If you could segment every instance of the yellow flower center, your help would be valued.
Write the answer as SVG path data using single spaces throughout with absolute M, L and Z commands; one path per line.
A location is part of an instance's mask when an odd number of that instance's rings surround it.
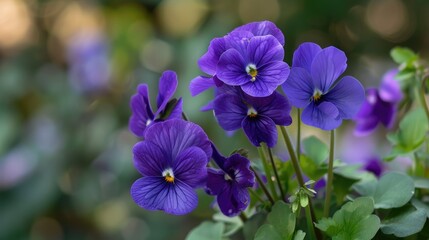
M 256 117 L 258 113 L 257 112 L 252 106 L 249 106 L 247 113 L 248 116 L 252 118 Z
M 166 169 L 162 174 L 162 175 L 165 179 L 165 181 L 169 183 L 173 183 L 175 178 L 174 179 L 174 175 L 172 169 L 168 168 L 170 169 Z
M 317 101 L 321 99 L 323 93 L 319 90 L 316 89 L 313 94 L 312 99 L 312 100 L 316 102 Z
M 256 80 L 256 77 L 258 73 L 256 66 L 257 65 L 252 64 L 248 64 L 250 65 L 246 66 L 246 72 L 252 77 L 251 80 L 252 82 Z

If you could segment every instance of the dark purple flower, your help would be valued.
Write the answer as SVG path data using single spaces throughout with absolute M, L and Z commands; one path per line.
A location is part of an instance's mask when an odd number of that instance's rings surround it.
M 75 36 L 67 47 L 68 60 L 70 65 L 69 75 L 72 86 L 79 91 L 84 93 L 101 91 L 107 89 L 111 74 L 110 69 L 109 48 L 105 38 L 102 35 L 94 33 L 86 33 Z
M 229 157 L 222 156 L 212 144 L 213 152 L 212 157 L 220 169 L 208 168 L 207 184 L 206 191 L 211 195 L 216 195 L 216 199 L 220 209 L 223 214 L 230 217 L 238 215 L 241 212 L 245 210 L 250 203 L 250 197 L 247 188 L 253 187 L 255 183 L 255 178 L 254 174 L 250 169 L 250 161 L 239 154 L 234 154 Z
M 322 49 L 317 44 L 311 43 L 303 43 L 294 53 L 291 73 L 287 81 L 282 85 L 285 92 L 294 107 L 304 108 L 301 118 L 305 124 L 320 128 L 324 130 L 331 130 L 336 128 L 341 125 L 343 119 L 352 119 L 358 111 L 365 97 L 365 93 L 363 88 L 359 81 L 350 76 L 346 76 L 339 80 L 336 79 L 344 72 L 347 66 L 347 59 L 344 52 L 334 47 L 329 47 Z
M 212 153 L 210 142 L 207 136 L 199 126 L 193 123 L 178 119 L 174 119 L 155 124 L 148 128 L 144 135 L 145 140 L 136 144 L 133 149 L 135 168 L 144 176 L 133 183 L 131 190 L 131 195 L 133 199 L 139 206 L 148 210 L 162 210 L 169 214 L 180 215 L 189 213 L 196 207 L 198 202 L 197 195 L 194 189 L 198 187 L 203 187 L 207 176 L 207 170 L 206 166 Z
M 235 93 L 231 91 L 218 95 L 213 102 L 214 113 L 220 126 L 227 131 L 231 131 L 242 128 L 253 145 L 260 146 L 260 142 L 265 142 L 270 147 L 276 146 L 277 141 L 277 132 L 276 125 L 281 125 L 286 126 L 291 124 L 292 120 L 290 116 L 291 107 L 287 99 L 287 98 L 276 92 L 267 97 L 256 98 L 245 94 L 238 89 Z
M 355 117 L 356 124 L 355 134 L 360 136 L 369 134 L 376 128 L 379 123 L 383 124 L 386 128 L 391 128 L 393 125 L 396 113 L 397 104 L 401 101 L 402 95 L 399 82 L 394 79 L 398 71 L 399 70 L 394 69 L 387 72 L 384 76 L 379 91 L 375 88 L 370 88 L 366 90 L 366 99 Z
M 274 23 L 267 21 L 260 22 L 255 22 L 244 25 L 235 29 L 230 33 L 224 37 L 216 38 L 211 41 L 207 51 L 198 61 L 199 66 L 202 71 L 211 77 L 199 76 L 192 80 L 190 84 L 190 91 L 193 97 L 208 89 L 215 86 L 220 86 L 224 83 L 216 77 L 218 63 L 223 53 L 229 49 L 234 48 L 238 50 L 243 50 L 243 43 L 249 42 L 252 37 L 259 36 L 272 36 L 283 46 L 285 42 L 282 32 L 276 27 Z
M 174 95 L 178 82 L 176 73 L 173 71 L 165 71 L 162 75 L 159 82 L 159 92 L 157 98 L 157 104 L 158 110 L 154 113 L 150 105 L 148 88 L 148 84 L 140 84 L 135 95 L 132 96 L 130 104 L 132 115 L 129 122 L 129 128 L 132 133 L 139 137 L 143 137 L 144 134 L 147 127 L 153 123 L 169 119 L 177 118 L 181 118 L 182 110 L 182 100 L 181 98 L 176 102 L 168 116 L 165 116 L 166 112 L 165 112 L 170 99 Z

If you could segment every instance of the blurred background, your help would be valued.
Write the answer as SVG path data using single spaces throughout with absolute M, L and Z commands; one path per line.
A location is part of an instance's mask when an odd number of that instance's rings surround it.
M 283 30 L 286 40 L 286 60 L 289 64 L 294 50 L 303 41 L 314 41 L 324 47 L 332 45 L 346 51 L 349 67 L 346 73 L 355 76 L 367 87 L 379 85 L 383 73 L 394 66 L 388 54 L 394 45 L 407 46 L 425 56 L 429 55 L 429 0 L 332 0 L 328 1 L 312 0 L 101 0 L 0 0 L 0 239 L 181 239 L 204 218 L 209 218 L 213 212 L 207 211 L 213 199 L 201 193 L 199 208 L 190 215 L 178 217 L 141 209 L 134 204 L 129 195 L 130 186 L 140 176 L 133 167 L 131 149 L 138 140 L 128 131 L 129 101 L 138 83 L 149 83 L 153 103 L 156 96 L 159 76 L 166 68 L 178 71 L 179 85 L 176 95 L 184 97 L 184 110 L 191 120 L 203 126 L 225 155 L 236 148 L 251 148 L 242 131 L 229 138 L 216 123 L 211 112 L 202 113 L 198 110 L 213 97 L 210 91 L 192 99 L 188 90 L 189 81 L 200 73 L 196 61 L 206 51 L 211 38 L 222 36 L 237 26 L 253 21 L 270 20 Z M 350 122 L 339 133 L 343 138 L 336 154 L 348 162 L 348 156 L 358 161 L 371 157 L 380 157 L 388 150 L 384 138 L 385 130 L 381 128 L 370 137 L 356 138 L 352 134 L 354 124 Z M 303 136 L 317 134 L 324 142 L 328 139 L 326 134 L 305 126 Z M 358 154 L 350 154 L 351 149 L 358 150 Z M 284 151 L 280 143 L 277 152 Z M 250 156 L 257 156 L 253 149 Z

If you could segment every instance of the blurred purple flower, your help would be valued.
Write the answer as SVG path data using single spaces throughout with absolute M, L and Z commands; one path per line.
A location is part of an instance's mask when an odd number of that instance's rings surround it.
M 222 128 L 227 131 L 231 131 L 242 128 L 253 145 L 260 146 L 260 142 L 265 142 L 270 147 L 276 146 L 277 141 L 277 132 L 276 125 L 281 125 L 286 126 L 291 124 L 292 120 L 290 116 L 291 107 L 287 99 L 287 98 L 276 92 L 267 97 L 252 97 L 244 93 L 239 88 L 235 93 L 231 91 L 218 95 L 213 102 L 213 106 L 215 117 Z
M 138 137 L 143 137 L 144 134 L 147 127 L 151 125 L 152 123 L 175 118 L 181 118 L 182 110 L 182 100 L 181 98 L 176 102 L 168 116 L 165 116 L 166 112 L 165 112 L 170 99 L 174 94 L 176 90 L 178 82 L 176 73 L 173 71 L 165 71 L 162 75 L 159 82 L 159 90 L 157 98 L 157 106 L 158 110 L 154 113 L 150 105 L 148 88 L 148 84 L 139 84 L 137 94 L 133 95 L 131 99 L 130 106 L 132 111 L 132 115 L 129 122 L 129 130 Z
M 167 213 L 177 215 L 181 215 L 189 213 L 197 206 L 198 202 L 197 193 L 193 190 L 199 187 L 203 187 L 205 183 L 207 175 L 207 170 L 206 166 L 212 153 L 212 150 L 209 139 L 202 129 L 196 124 L 177 119 L 174 119 L 156 124 L 147 129 L 144 135 L 145 140 L 136 144 L 133 149 L 135 168 L 144 176 L 133 183 L 131 190 L 131 195 L 133 199 L 139 206 L 148 210 L 161 210 Z
M 396 113 L 397 104 L 401 101 L 402 95 L 399 82 L 394 79 L 398 71 L 397 69 L 392 69 L 383 76 L 383 79 L 379 91 L 375 88 L 370 88 L 366 90 L 366 100 L 355 117 L 356 127 L 355 134 L 359 136 L 370 134 L 373 130 L 374 131 L 379 123 L 383 124 L 386 128 L 391 128 L 393 125 Z
M 244 25 L 237 28 L 232 31 L 227 35 L 223 37 L 213 39 L 210 43 L 208 50 L 198 61 L 199 66 L 202 71 L 211 77 L 199 76 L 192 80 L 190 84 L 190 91 L 192 96 L 195 96 L 208 89 L 215 86 L 220 86 L 224 83 L 217 78 L 218 64 L 221 57 L 228 49 L 235 49 L 241 53 L 243 53 L 247 50 L 246 46 L 253 37 L 262 36 L 272 36 L 276 39 L 283 51 L 282 47 L 285 42 L 283 34 L 276 26 L 274 23 L 267 21 L 263 21 L 259 22 L 255 22 Z M 261 49 L 262 46 L 256 49 L 265 51 L 270 50 L 270 52 L 276 49 Z M 244 71 L 247 75 L 246 65 L 239 71 Z M 267 70 L 265 66 L 263 68 L 263 72 Z M 255 44 L 259 41 L 257 40 L 252 44 Z M 280 60 L 284 60 L 282 56 Z M 253 64 L 257 64 L 254 61 Z M 249 79 L 252 79 L 251 75 Z M 264 75 L 258 74 L 262 76 Z
M 102 35 L 94 33 L 85 33 L 75 36 L 74 38 L 67 47 L 68 60 L 70 65 L 69 76 L 73 87 L 79 91 L 84 93 L 101 91 L 106 89 L 110 80 L 111 75 L 109 55 L 109 48 L 105 38 Z
M 323 49 L 318 45 L 313 43 L 302 43 L 294 53 L 291 73 L 288 79 L 282 86 L 286 94 L 293 106 L 300 108 L 304 108 L 301 118 L 304 123 L 325 130 L 331 130 L 336 128 L 341 125 L 343 119 L 352 119 L 358 111 L 365 98 L 365 93 L 363 88 L 359 81 L 350 76 L 346 76 L 339 80 L 336 79 L 344 72 L 347 66 L 347 59 L 343 51 L 331 46 Z
M 238 215 L 241 212 L 245 210 L 250 203 L 250 196 L 247 190 L 247 188 L 253 187 L 255 183 L 255 178 L 254 174 L 250 169 L 250 161 L 239 154 L 234 154 L 226 158 L 218 152 L 214 145 L 212 145 L 213 152 L 212 157 L 220 169 L 208 168 L 207 182 L 206 191 L 211 195 L 217 195 L 216 199 L 220 209 L 223 214 L 230 217 Z

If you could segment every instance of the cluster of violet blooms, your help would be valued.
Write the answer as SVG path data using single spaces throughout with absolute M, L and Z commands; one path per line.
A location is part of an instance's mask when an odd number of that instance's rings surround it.
M 264 143 L 269 147 L 274 147 L 277 142 L 277 125 L 288 126 L 293 122 L 290 113 L 292 106 L 302 109 L 301 119 L 303 123 L 325 130 L 332 130 L 340 126 L 343 120 L 355 118 L 358 124 L 357 131 L 363 134 L 370 132 L 380 122 L 387 126 L 391 125 L 394 114 L 395 104 L 401 99 L 399 88 L 392 87 L 391 83 L 383 83 L 381 90 L 369 89 L 367 98 L 361 83 L 351 76 L 341 76 L 347 68 L 347 59 L 344 52 L 334 47 L 322 48 L 314 43 L 302 43 L 293 54 L 292 68 L 284 60 L 284 48 L 285 40 L 282 32 L 272 22 L 264 21 L 246 24 L 233 30 L 225 36 L 213 39 L 210 43 L 208 50 L 198 61 L 199 67 L 207 75 L 197 77 L 190 82 L 190 91 L 193 97 L 211 88 L 215 90 L 215 98 L 202 108 L 203 111 L 212 110 L 220 126 L 227 131 L 234 131 L 242 128 L 251 143 L 256 147 Z M 183 118 L 182 109 L 182 99 L 172 99 L 178 83 L 176 73 L 167 70 L 160 78 L 157 100 L 157 110 L 153 112 L 149 99 L 148 85 L 144 84 L 139 85 L 136 93 L 131 100 L 132 114 L 129 127 L 132 133 L 144 140 L 137 143 L 133 149 L 135 167 L 143 176 L 132 185 L 131 195 L 136 204 L 148 210 L 161 210 L 167 213 L 177 215 L 187 214 L 196 208 L 198 201 L 195 189 L 203 187 L 208 194 L 216 196 L 216 201 L 222 213 L 228 216 L 236 216 L 246 209 L 250 202 L 248 188 L 254 187 L 257 174 L 250 165 L 249 159 L 237 153 L 227 157 L 222 156 L 201 127 Z M 210 159 L 214 160 L 215 167 L 208 167 Z M 279 85 L 285 94 L 279 91 Z

